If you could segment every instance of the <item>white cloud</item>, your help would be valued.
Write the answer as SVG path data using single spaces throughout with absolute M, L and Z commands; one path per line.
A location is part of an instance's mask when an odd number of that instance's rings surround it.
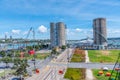
M 66 29 L 66 32 L 69 33 L 70 31 L 70 29 Z
M 108 28 L 107 33 L 108 37 L 119 37 L 120 31 L 120 29 L 111 29 L 113 28 L 109 29 Z
M 80 28 L 73 28 L 75 29 L 71 28 L 73 29 L 67 29 L 67 39 L 80 39 L 88 37 L 92 38 L 93 36 L 93 30 L 92 29 Z M 78 34 L 78 32 L 79 32 L 79 33 Z
M 78 32 L 81 32 L 83 30 L 79 28 L 74 29 Z
M 43 33 L 47 32 L 47 28 L 43 25 L 41 25 L 38 29 L 39 32 Z
M 108 35 L 109 34 L 116 34 L 120 33 L 120 29 L 111 29 L 113 28 L 107 30 Z
M 9 35 L 9 32 L 5 32 L 5 35 Z
M 66 30 L 67 32 L 67 36 L 75 35 L 74 29 L 68 29 Z
M 28 31 L 24 31 L 23 34 L 24 35 L 28 34 Z
M 21 30 L 14 30 L 13 28 L 12 33 L 15 34 L 20 34 Z
M 114 1 L 100 1 L 102 2 L 97 4 L 102 4 L 110 6 L 116 6 L 120 6 L 119 3 L 120 5 L 120 2 Z M 113 3 L 114 3 L 114 4 L 113 5 Z

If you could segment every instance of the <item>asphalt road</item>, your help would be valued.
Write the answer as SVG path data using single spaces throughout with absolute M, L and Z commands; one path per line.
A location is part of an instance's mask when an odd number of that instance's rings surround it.
M 70 68 L 82 68 L 95 69 L 100 69 L 104 67 L 106 67 L 111 70 L 113 69 L 114 65 L 115 64 L 109 64 L 105 63 L 107 64 L 103 63 L 66 63 L 60 62 L 62 63 L 49 63 L 49 65 L 53 65 L 56 66 L 54 65 L 61 66 L 65 66 L 65 65 Z
M 71 57 L 72 53 L 72 49 L 67 49 L 59 55 L 58 54 L 57 58 L 55 58 L 50 61 L 51 60 L 47 61 L 46 67 L 43 67 L 40 71 L 40 73 L 35 75 L 35 74 L 31 77 L 25 80 L 61 80 L 63 78 L 66 68 L 67 70 L 67 65 L 60 65 L 59 67 L 59 63 L 63 62 L 61 63 L 67 63 L 68 61 L 68 57 Z M 63 74 L 59 74 L 59 70 L 62 70 L 63 72 Z M 43 63 L 45 63 L 44 61 Z M 56 63 L 58 64 L 55 64 Z
M 60 75 L 58 72 L 59 70 L 63 70 L 64 72 L 65 74 L 65 72 L 67 68 L 67 67 L 72 68 L 80 68 L 95 69 L 100 69 L 104 67 L 106 67 L 111 70 L 113 69 L 114 65 L 115 64 L 96 63 L 89 63 L 91 62 L 85 63 L 76 63 L 68 62 L 69 60 L 67 59 L 71 59 L 72 54 L 73 50 L 74 49 L 69 49 L 71 48 L 67 49 L 55 58 L 53 59 L 49 57 L 44 60 L 40 61 L 41 60 L 36 60 L 35 62 L 36 66 L 34 66 L 40 70 L 40 72 L 41 73 L 37 74 L 32 73 L 32 71 L 34 68 L 33 61 L 28 61 L 28 62 L 30 66 L 31 67 L 27 68 L 28 72 L 32 74 L 32 76 L 27 78 L 27 79 L 24 80 L 52 80 L 56 79 L 54 80 L 59 80 L 63 78 L 64 74 Z M 6 66 L 5 65 L 4 63 L 0 63 L 0 67 Z M 10 64 L 11 66 L 13 65 L 11 64 Z

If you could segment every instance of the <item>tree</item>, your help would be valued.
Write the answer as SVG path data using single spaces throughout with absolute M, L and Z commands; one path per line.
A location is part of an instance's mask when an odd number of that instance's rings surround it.
M 3 57 L 5 56 L 5 51 L 0 51 L 0 56 Z
M 62 45 L 61 49 L 64 50 L 66 49 L 66 45 Z
M 39 50 L 40 48 L 40 46 L 38 45 L 33 45 L 33 48 L 35 48 L 35 50 Z
M 26 49 L 29 50 L 33 49 L 33 47 L 31 46 L 27 46 Z
M 53 48 L 51 54 L 56 54 L 57 52 L 56 48 Z
M 6 55 L 9 57 L 13 57 L 13 53 L 11 52 Z
M 12 59 L 9 57 L 5 57 L 3 58 L 2 59 L 2 60 L 5 64 L 6 62 L 6 68 L 9 67 L 8 63 L 12 62 Z
M 15 59 L 14 64 L 14 69 L 16 69 L 15 74 L 15 75 L 19 75 L 18 76 L 27 74 L 27 69 L 25 68 L 29 67 L 29 66 L 26 59 L 22 60 L 18 59 Z
M 51 56 L 56 57 L 59 53 L 56 48 L 53 48 L 51 52 Z

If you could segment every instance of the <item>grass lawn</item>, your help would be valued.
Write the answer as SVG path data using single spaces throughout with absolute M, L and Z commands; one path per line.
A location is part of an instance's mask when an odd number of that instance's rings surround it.
M 13 73 L 15 71 L 13 70 L 8 70 L 6 69 L 4 73 L 4 71 L 0 73 L 0 77 L 10 73 Z
M 39 54 L 40 53 L 36 54 L 36 59 L 44 59 L 50 55 L 49 53 L 41 53 Z M 34 58 L 33 57 L 33 55 L 29 56 L 30 59 Z
M 35 53 L 35 58 L 38 59 L 44 59 L 50 55 L 50 53 Z M 33 59 L 34 55 L 30 55 L 28 52 L 24 52 L 24 57 L 28 59 Z M 20 56 L 20 51 L 16 51 L 15 54 L 15 56 L 19 58 Z
M 68 68 L 64 76 L 65 79 L 74 80 L 85 80 L 85 75 L 86 69 L 82 68 Z M 85 52 L 86 51 L 82 50 L 76 48 L 73 55 L 71 59 L 71 62 L 84 62 L 85 60 Z
M 101 70 L 96 69 L 91 70 L 93 71 L 93 74 L 96 79 L 94 80 L 108 80 L 110 78 L 106 76 L 105 77 L 106 71 L 104 71 L 104 74 L 100 76 L 98 76 L 98 72 Z M 116 72 L 115 74 L 114 72 L 111 77 L 111 78 L 115 78 L 110 80 L 115 80 Z M 112 70 L 110 70 L 106 72 L 110 72 L 111 74 Z M 116 79 L 116 80 L 120 80 L 118 79 Z
M 76 68 L 68 68 L 64 76 L 65 79 L 74 80 L 85 80 L 85 69 L 82 69 L 78 68 L 80 69 Z
M 84 57 L 82 58 L 81 54 L 73 54 L 71 61 L 72 62 L 84 62 L 84 58 L 83 60 Z
M 71 62 L 84 62 L 85 60 L 85 51 L 83 51 L 85 50 L 75 49 L 74 53 L 71 59 Z
M 41 53 L 36 55 L 37 57 L 35 58 L 42 59 L 43 59 L 49 56 L 51 54 L 49 53 Z
M 88 54 L 91 62 L 99 62 L 103 63 L 107 62 L 108 63 L 112 63 L 116 62 L 118 55 L 120 52 L 119 50 L 88 50 L 88 53 L 90 54 Z
M 35 54 L 35 59 L 44 59 L 50 55 L 50 53 L 37 53 L 39 54 Z M 34 58 L 34 55 L 27 55 L 29 56 L 23 58 L 32 59 Z

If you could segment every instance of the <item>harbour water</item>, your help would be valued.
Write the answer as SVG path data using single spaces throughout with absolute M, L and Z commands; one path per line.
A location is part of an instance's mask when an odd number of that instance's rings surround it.
M 18 49 L 21 48 L 25 48 L 26 46 L 30 46 L 37 45 L 37 43 L 26 43 L 28 44 L 23 43 L 19 43 L 15 44 L 9 43 L 10 44 L 6 43 L 1 43 L 0 46 L 0 51 L 3 50 Z
M 37 44 L 39 43 L 33 42 L 29 43 L 0 43 L 0 51 L 3 50 L 14 49 L 25 48 L 27 46 L 39 45 Z M 120 47 L 120 38 L 108 38 L 107 42 L 108 40 L 108 45 L 111 46 L 116 46 Z M 67 41 L 67 42 L 71 44 L 75 44 L 77 42 L 73 40 L 72 43 Z M 80 41 L 82 40 L 78 41 L 78 43 L 83 41 Z M 93 42 L 92 38 L 91 41 L 92 42 Z M 49 43 L 48 41 L 47 43 Z M 88 41 L 87 40 L 87 42 L 88 42 Z

